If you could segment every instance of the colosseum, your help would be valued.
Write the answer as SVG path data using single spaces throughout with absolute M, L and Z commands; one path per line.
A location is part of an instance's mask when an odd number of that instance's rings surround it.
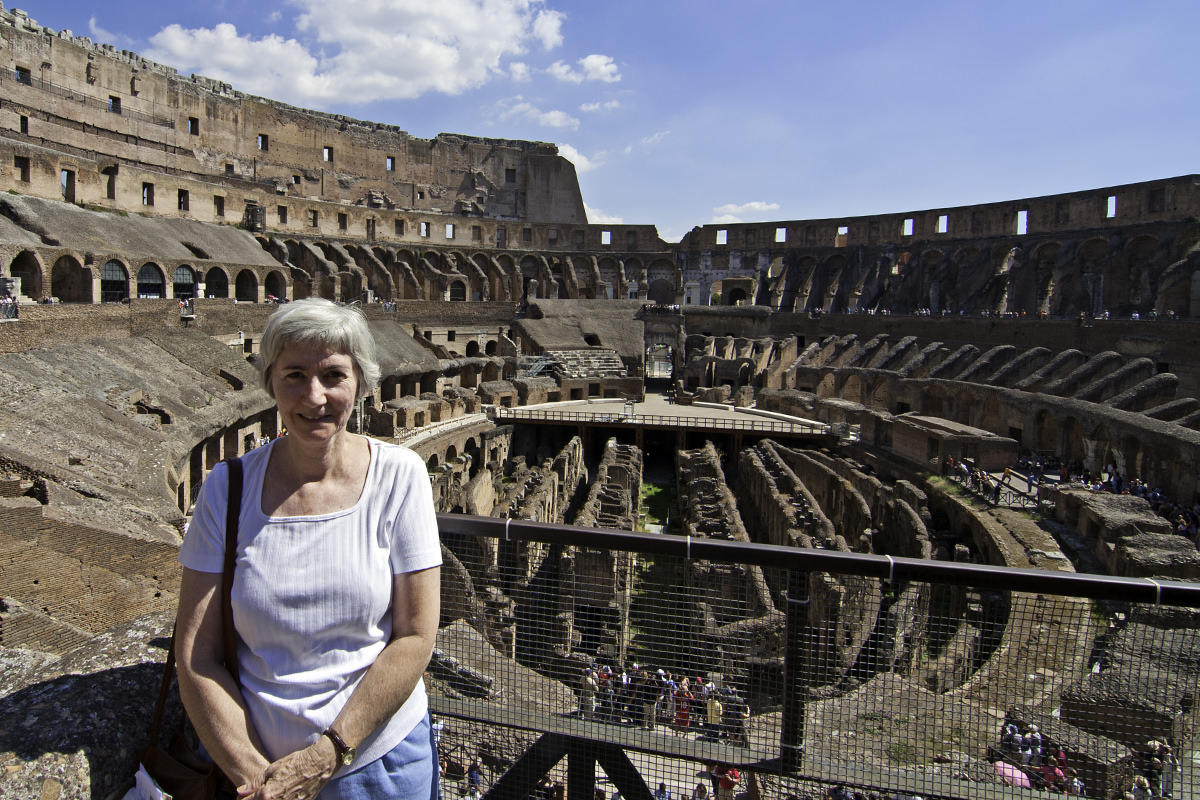
M 1105 798 L 1145 775 L 1190 797 L 1200 658 L 1200 552 L 1200 174 L 985 204 L 857 217 L 696 226 L 676 244 L 662 240 L 653 224 L 589 224 L 574 166 L 551 143 L 444 134 L 425 140 L 390 126 L 288 106 L 36 22 L 0 5 L 0 409 L 0 798 L 121 798 L 132 786 L 172 628 L 181 572 L 176 557 L 197 491 L 213 466 L 284 433 L 255 368 L 264 321 L 279 304 L 313 296 L 362 306 L 380 350 L 383 381 L 355 410 L 352 429 L 413 448 L 427 463 L 443 530 L 443 625 L 426 680 L 440 721 L 450 797 L 469 761 L 484 763 L 493 797 L 588 797 L 607 787 L 641 800 L 661 781 L 689 793 L 706 763 L 740 764 L 744 798 L 820 797 L 834 783 L 882 796 L 1006 797 L 1054 754 L 1085 780 L 1086 795 Z M 585 668 L 634 679 L 645 665 L 692 677 L 722 702 L 652 712 L 671 732 L 636 727 L 628 681 L 602 685 L 599 705 L 584 709 L 579 676 Z M 1044 736 L 1032 758 L 1002 732 L 1009 725 Z

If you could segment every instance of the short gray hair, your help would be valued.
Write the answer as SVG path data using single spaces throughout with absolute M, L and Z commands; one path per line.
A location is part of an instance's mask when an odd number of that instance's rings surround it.
M 282 304 L 269 318 L 263 332 L 259 361 L 259 369 L 263 385 L 267 392 L 274 397 L 271 385 L 271 371 L 283 350 L 295 344 L 318 344 L 348 354 L 353 361 L 358 381 L 356 400 L 372 391 L 379 382 L 381 370 L 376 359 L 376 346 L 363 313 L 358 307 L 339 305 L 322 298 L 310 298 Z

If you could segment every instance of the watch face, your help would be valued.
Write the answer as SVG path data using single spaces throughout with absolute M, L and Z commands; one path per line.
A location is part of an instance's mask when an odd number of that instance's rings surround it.
M 347 748 L 342 757 L 342 763 L 346 766 L 350 765 L 354 760 L 356 756 L 356 748 Z

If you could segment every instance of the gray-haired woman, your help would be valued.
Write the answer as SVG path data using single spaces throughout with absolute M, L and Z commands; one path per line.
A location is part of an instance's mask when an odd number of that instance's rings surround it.
M 424 463 L 411 451 L 347 432 L 346 427 L 356 401 L 372 389 L 379 377 L 372 338 L 361 311 L 316 298 L 283 305 L 269 318 L 263 334 L 260 370 L 288 434 L 242 457 L 245 475 L 232 597 L 241 692 L 222 663 L 221 595 L 228 474 L 222 463 L 205 480 L 179 559 L 184 568 L 177 625 L 180 693 L 206 749 L 247 798 L 436 797 L 437 769 L 422 675 L 430 657 L 439 618 L 440 547 L 431 490 Z

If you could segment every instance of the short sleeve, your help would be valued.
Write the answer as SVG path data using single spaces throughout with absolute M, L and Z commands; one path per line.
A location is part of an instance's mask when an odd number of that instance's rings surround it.
M 390 561 L 393 575 L 422 570 L 442 565 L 441 549 L 432 489 L 424 463 L 415 453 L 405 448 L 390 445 L 385 447 L 397 459 L 396 474 L 404 486 L 402 501 L 395 512 Z
M 226 513 L 228 489 L 228 479 L 227 464 L 221 461 L 210 473 L 203 482 L 184 541 L 177 560 L 185 567 L 199 572 L 214 573 L 224 573 L 224 518 Z

